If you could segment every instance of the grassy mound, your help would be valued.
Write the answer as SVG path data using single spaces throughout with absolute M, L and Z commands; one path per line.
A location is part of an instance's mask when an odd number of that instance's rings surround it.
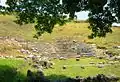
M 54 42 L 56 38 L 65 36 L 72 37 L 77 40 L 86 42 L 91 43 L 95 43 L 100 46 L 105 46 L 109 47 L 115 45 L 120 45 L 120 37 L 119 39 L 120 32 L 120 28 L 118 27 L 113 27 L 113 32 L 112 34 L 108 34 L 105 38 L 100 38 L 90 39 L 89 40 L 87 36 L 92 32 L 87 28 L 89 24 L 87 23 L 80 23 L 70 22 L 72 23 L 68 23 L 62 26 L 60 26 L 56 25 L 52 33 L 51 34 L 45 33 L 36 41 L 52 42 Z M 34 28 L 34 26 L 35 25 L 31 24 L 20 26 L 18 25 L 13 22 L 15 19 L 15 17 L 11 16 L 0 16 L 1 20 L 0 18 L 0 36 L 10 36 L 22 38 L 26 40 L 34 41 L 37 40 L 33 38 L 33 37 L 36 32 Z

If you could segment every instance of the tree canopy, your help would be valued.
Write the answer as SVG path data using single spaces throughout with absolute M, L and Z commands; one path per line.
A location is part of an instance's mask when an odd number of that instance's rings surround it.
M 113 22 L 120 23 L 120 0 L 7 0 L 6 5 L 8 6 L 0 6 L 0 14 L 10 14 L 15 15 L 17 19 L 15 22 L 21 25 L 24 24 L 35 23 L 35 28 L 37 32 L 35 36 L 36 38 L 45 32 L 51 33 L 53 29 L 56 24 L 62 25 L 69 20 L 73 20 L 75 16 L 75 12 L 85 11 L 89 11 L 88 20 L 88 21 L 90 24 L 90 26 L 88 28 L 92 30 L 92 34 L 88 37 L 91 38 L 93 38 L 98 36 L 99 37 L 105 37 L 107 33 L 111 33 L 112 31 L 111 27 Z M 69 15 L 69 18 L 67 18 L 66 14 Z

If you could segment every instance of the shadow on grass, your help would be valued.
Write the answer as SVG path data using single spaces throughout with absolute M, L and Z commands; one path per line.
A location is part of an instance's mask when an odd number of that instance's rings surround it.
M 37 76 L 32 79 L 31 77 L 29 78 L 27 74 L 27 77 L 19 72 L 18 73 L 17 69 L 6 65 L 0 65 L 0 82 L 81 82 L 80 80 L 72 78 L 62 75 L 55 75 L 55 74 L 47 76 L 44 77 L 44 74 L 42 72 L 38 72 L 34 74 L 35 73 L 30 72 L 33 74 L 29 76 Z M 107 77 L 103 75 L 98 75 L 94 78 L 90 78 L 90 77 L 87 78 L 83 81 L 82 82 L 116 82 L 119 80 L 115 78 L 110 79 Z M 115 81 L 112 81 L 113 80 Z
M 76 78 L 72 78 L 61 75 L 51 75 L 47 77 L 50 81 L 48 82 L 120 82 L 120 78 L 118 77 L 108 77 L 102 74 L 99 74 L 94 77 L 90 77 L 90 76 L 86 78 L 79 78 L 79 76 L 76 76 Z M 46 80 L 46 82 L 47 82 L 47 81 Z
M 11 67 L 7 65 L 0 65 L 0 82 L 28 82 L 30 81 L 26 81 L 26 77 L 27 79 L 26 75 L 24 75 L 17 71 L 17 69 L 13 67 Z M 60 75 L 51 75 L 49 76 L 45 76 L 48 78 L 45 78 L 50 80 L 50 82 L 54 82 L 54 81 L 62 79 L 61 80 L 68 78 L 68 77 Z M 26 72 L 27 72 L 27 71 L 26 70 Z M 35 82 L 36 82 L 36 81 L 35 80 Z M 39 81 L 38 80 L 38 82 L 39 82 Z
M 63 75 L 57 75 L 53 74 L 53 75 L 46 76 L 46 78 L 50 80 L 50 82 L 66 82 L 66 79 L 71 79 L 72 80 L 71 78 Z M 70 82 L 72 82 L 71 80 Z M 75 81 L 73 81 L 73 82 L 74 82 Z
M 25 77 L 25 76 L 21 74 L 18 72 L 17 72 L 16 68 L 13 68 L 9 66 L 5 65 L 0 65 L 0 82 L 19 82 L 20 78 L 22 81 Z
M 26 81 L 26 77 L 27 79 L 26 75 L 24 75 L 19 72 L 18 72 L 16 68 L 5 65 L 0 65 L 0 82 L 28 82 L 30 81 Z M 49 76 L 45 76 L 48 78 L 45 78 L 50 80 L 50 82 L 53 82 L 57 80 L 62 80 L 68 78 L 68 77 L 61 75 L 51 75 Z M 26 72 L 27 72 L 27 71 L 26 70 Z M 36 82 L 36 81 L 35 80 L 35 82 Z M 38 82 L 39 82 L 39 81 L 38 80 Z

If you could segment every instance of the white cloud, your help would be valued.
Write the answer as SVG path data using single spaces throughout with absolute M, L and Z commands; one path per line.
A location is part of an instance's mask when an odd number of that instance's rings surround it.
M 0 0 L 0 5 L 5 6 L 6 6 L 5 2 L 7 1 L 5 0 Z
M 88 19 L 88 13 L 90 12 L 86 11 L 81 11 L 83 12 L 78 12 L 74 14 L 77 15 L 77 19 L 80 20 L 84 20 Z

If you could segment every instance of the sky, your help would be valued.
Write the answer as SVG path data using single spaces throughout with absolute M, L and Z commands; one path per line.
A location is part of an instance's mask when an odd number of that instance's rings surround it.
M 90 12 L 86 11 L 82 11 L 82 12 L 75 13 L 76 16 L 77 14 L 77 19 L 80 20 L 84 20 L 88 19 L 88 13 Z
M 0 0 L 0 5 L 5 5 L 6 0 Z

